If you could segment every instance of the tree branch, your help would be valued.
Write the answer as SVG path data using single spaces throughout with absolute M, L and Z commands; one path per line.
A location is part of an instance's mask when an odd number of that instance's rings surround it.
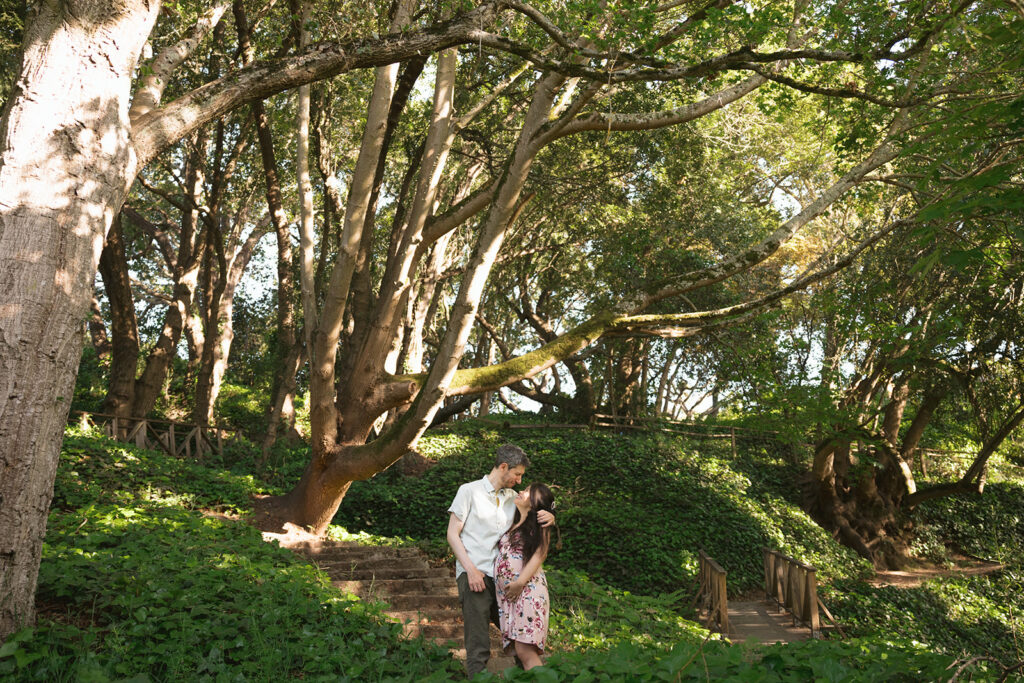
M 341 43 L 336 42 L 315 44 L 293 56 L 251 64 L 189 92 L 174 101 L 140 116 L 134 121 L 132 138 L 142 167 L 163 150 L 205 123 L 241 105 L 302 85 L 357 69 L 384 66 L 461 44 L 476 43 L 483 33 L 480 27 L 492 25 L 499 13 L 497 0 L 487 0 L 474 9 L 447 21 L 416 31 L 389 34 L 381 37 Z
M 171 75 L 198 46 L 219 22 L 223 15 L 231 4 L 230 0 L 222 0 L 200 16 L 190 34 L 179 42 L 164 49 L 153 61 L 149 69 L 149 73 L 142 78 L 142 83 L 133 100 L 129 113 L 130 120 L 134 122 L 157 107 Z

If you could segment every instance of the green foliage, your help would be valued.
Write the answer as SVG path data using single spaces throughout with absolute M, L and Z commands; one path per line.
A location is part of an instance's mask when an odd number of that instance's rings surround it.
M 95 348 L 90 345 L 86 345 L 83 350 L 78 370 L 72 403 L 72 410 L 79 410 L 89 412 L 99 412 L 107 393 L 107 374 L 109 370 L 109 359 L 100 359 L 97 355 Z
M 1024 575 L 1018 567 L 991 576 L 949 577 L 928 581 L 918 587 L 908 588 L 887 586 L 879 587 L 856 581 L 838 581 L 822 590 L 823 601 L 852 635 L 884 634 L 901 641 L 918 641 L 937 651 L 957 656 L 984 652 L 1005 662 L 1020 661 L 1024 656 L 1017 635 L 1024 626 Z
M 273 491 L 248 474 L 238 474 L 206 467 L 194 461 L 167 457 L 165 453 L 138 449 L 88 431 L 69 429 L 66 435 L 56 478 L 52 509 L 68 512 L 94 504 L 135 504 L 155 500 L 172 501 L 187 509 L 205 508 L 227 512 L 250 511 L 252 496 Z
M 824 598 L 837 618 L 856 634 L 891 633 L 926 643 L 932 648 L 955 655 L 984 652 L 1008 662 L 1024 658 L 1019 639 L 1024 627 L 1024 539 L 1024 485 L 1005 483 L 987 486 L 983 495 L 940 499 L 922 504 L 917 511 L 919 550 L 931 550 L 934 561 L 948 558 L 947 544 L 960 551 L 1005 563 L 1005 570 L 982 576 L 949 576 L 929 581 L 916 588 L 875 587 L 858 581 L 838 581 L 824 590 Z
M 739 593 L 757 589 L 762 583 L 762 546 L 769 545 L 817 566 L 822 577 L 861 575 L 867 566 L 822 530 L 798 507 L 793 482 L 799 473 L 793 465 L 754 453 L 732 462 L 729 451 L 711 440 L 699 443 L 666 437 L 570 431 L 513 433 L 461 426 L 458 432 L 425 436 L 418 445 L 421 453 L 439 463 L 420 478 L 403 477 L 395 468 L 352 486 L 335 521 L 349 529 L 421 539 L 443 539 L 447 522 L 446 510 L 459 485 L 489 472 L 495 447 L 510 437 L 530 455 L 532 464 L 524 481 L 542 481 L 554 487 L 564 548 L 550 555 L 548 565 L 564 569 L 584 569 L 593 579 L 622 590 L 648 594 L 695 591 L 698 550 L 705 549 L 729 571 L 729 590 Z
M 41 613 L 37 628 L 16 633 L 0 650 L 0 679 L 16 681 L 86 681 L 265 680 L 296 675 L 308 680 L 450 680 L 462 671 L 446 650 L 421 639 L 402 639 L 400 625 L 386 620 L 381 606 L 333 591 L 324 575 L 291 552 L 264 542 L 257 530 L 241 523 L 205 517 L 188 508 L 200 506 L 223 510 L 245 509 L 249 494 L 261 488 L 251 479 L 135 449 L 86 434 L 70 434 L 62 457 L 41 565 L 37 602 Z
M 1024 556 L 1024 482 L 989 484 L 981 496 L 952 497 L 929 501 L 921 505 L 917 512 L 922 523 L 934 527 L 942 537 L 964 552 L 990 560 L 1007 563 L 1019 564 Z
M 12 680 L 263 680 L 291 675 L 314 680 L 451 680 L 461 678 L 461 667 L 444 649 L 420 640 L 402 640 L 399 626 L 382 617 L 381 606 L 334 593 L 323 575 L 290 552 L 264 542 L 257 531 L 236 522 L 200 516 L 191 507 L 243 512 L 251 495 L 268 489 L 254 479 L 136 449 L 70 429 L 59 471 L 39 582 L 40 622 L 35 629 L 21 631 L 0 648 L 0 677 Z M 1015 616 L 1024 587 L 1020 571 L 925 586 L 917 592 L 873 589 L 862 582 L 836 581 L 825 599 L 856 634 L 899 633 L 897 643 L 871 638 L 771 646 L 728 646 L 685 617 L 690 604 L 689 586 L 677 580 L 673 590 L 642 596 L 602 578 L 612 569 L 592 570 L 589 565 L 611 546 L 603 540 L 631 538 L 640 560 L 623 559 L 639 577 L 653 575 L 640 563 L 654 561 L 641 547 L 663 535 L 681 541 L 700 537 L 714 556 L 744 559 L 728 550 L 738 540 L 720 520 L 750 526 L 769 539 L 776 530 L 792 539 L 787 552 L 821 554 L 812 561 L 835 572 L 857 573 L 859 565 L 804 528 L 804 519 L 782 489 L 792 481 L 792 466 L 752 450 L 734 461 L 709 446 L 698 461 L 685 441 L 672 438 L 536 432 L 515 439 L 532 455 L 531 478 L 560 482 L 558 515 L 566 548 L 551 555 L 549 580 L 554 597 L 549 664 L 531 672 L 507 671 L 509 680 L 647 681 L 724 679 L 766 681 L 841 680 L 936 680 L 947 677 L 953 658 L 967 652 L 991 652 L 1009 660 Z M 398 525 L 390 506 L 405 506 L 410 528 L 443 529 L 432 539 L 435 552 L 443 543 L 444 513 L 456 486 L 488 470 L 504 433 L 461 424 L 449 433 L 432 435 L 422 442 L 422 453 L 440 462 L 421 479 L 405 479 L 389 472 L 360 487 L 363 504 L 378 508 L 376 534 Z M 961 513 L 955 526 L 982 520 L 997 524 L 1020 503 L 1021 487 L 1005 486 L 994 507 Z M 423 543 L 421 539 L 351 533 L 334 526 L 332 536 L 378 544 Z M 592 533 L 584 522 L 594 521 L 599 501 L 615 524 Z M 969 669 L 976 681 L 997 677 L 981 661 Z M 672 503 L 688 512 L 657 525 L 657 517 L 671 513 Z M 684 485 L 691 489 L 691 503 L 678 497 Z M 662 560 L 667 568 L 680 561 L 681 554 Z M 648 512 L 658 496 L 670 501 Z M 342 510 L 357 507 L 350 496 Z M 730 582 L 744 572 L 730 569 Z M 702 513 L 705 503 L 718 515 Z
M 142 674 L 146 680 L 234 680 L 265 679 L 269 672 L 303 671 L 306 678 L 356 680 L 385 677 L 416 680 L 438 670 L 452 673 L 454 666 L 446 651 L 423 642 L 400 640 L 401 626 L 383 619 L 380 607 L 332 592 L 324 576 L 289 551 L 264 544 L 258 531 L 239 523 L 209 519 L 166 503 L 151 502 L 134 505 L 90 505 L 73 512 L 55 512 L 44 549 L 38 597 L 47 617 L 31 636 L 20 640 L 12 658 L 0 659 L 0 675 L 12 675 L 17 680 L 108 680 Z
M 244 386 L 225 382 L 222 386 L 217 403 L 217 411 L 220 422 L 240 430 L 252 440 L 257 440 L 262 437 L 266 429 L 266 405 L 268 401 L 268 392 L 248 386 Z
M 656 596 L 643 596 L 607 587 L 593 581 L 584 572 L 553 569 L 547 571 L 550 589 L 557 598 L 551 606 L 549 644 L 554 651 L 590 652 L 607 650 L 625 642 L 660 649 L 667 649 L 680 642 L 696 644 L 713 636 L 708 631 L 693 621 L 680 616 L 680 612 L 689 612 L 690 601 L 682 590 Z
M 512 670 L 505 674 L 505 680 L 522 681 L 570 681 L 582 683 L 601 681 L 651 681 L 718 680 L 767 682 L 838 681 L 906 681 L 941 680 L 948 678 L 952 657 L 927 652 L 923 648 L 898 646 L 876 639 L 855 639 L 841 642 L 814 640 L 798 643 L 760 647 L 740 647 L 727 645 L 721 641 L 681 642 L 669 650 L 656 650 L 625 643 L 605 652 L 569 653 L 552 656 L 544 667 L 539 667 L 528 672 Z M 975 676 L 974 680 L 993 680 L 997 677 L 978 663 L 970 670 Z M 484 680 L 499 680 L 496 675 Z

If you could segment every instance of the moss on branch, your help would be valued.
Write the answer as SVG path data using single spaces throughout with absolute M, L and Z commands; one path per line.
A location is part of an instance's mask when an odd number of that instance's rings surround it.
M 457 371 L 446 394 L 450 396 L 471 394 L 494 390 L 521 380 L 530 378 L 590 345 L 613 327 L 617 319 L 616 313 L 608 312 L 594 317 L 535 350 L 501 363 L 479 368 L 462 369 Z M 422 387 L 427 375 L 423 374 L 395 376 L 392 381 L 411 381 Z

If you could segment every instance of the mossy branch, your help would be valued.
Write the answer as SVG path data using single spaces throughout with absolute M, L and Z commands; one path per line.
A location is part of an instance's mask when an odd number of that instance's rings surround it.
M 447 392 L 449 396 L 466 395 L 491 391 L 530 378 L 560 362 L 592 344 L 615 325 L 617 318 L 615 314 L 609 312 L 600 314 L 535 350 L 500 363 L 486 367 L 463 369 L 457 371 Z M 392 378 L 393 382 L 413 382 L 420 388 L 427 376 L 423 374 L 403 375 Z

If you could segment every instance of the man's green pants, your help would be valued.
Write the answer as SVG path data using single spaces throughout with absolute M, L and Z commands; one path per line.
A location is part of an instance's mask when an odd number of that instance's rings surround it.
M 490 640 L 489 623 L 500 625 L 493 578 L 484 575 L 485 590 L 480 592 L 470 590 L 468 576 L 465 572 L 457 578 L 458 591 L 463 611 L 467 674 L 469 678 L 486 669 L 490 653 Z

